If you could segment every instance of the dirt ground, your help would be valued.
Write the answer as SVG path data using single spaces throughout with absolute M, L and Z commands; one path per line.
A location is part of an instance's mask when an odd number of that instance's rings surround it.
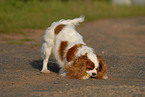
M 0 37 L 0 97 L 145 97 L 145 17 L 134 17 L 136 18 L 112 19 L 106 19 L 89 22 L 81 24 L 77 29 L 78 33 L 79 31 L 84 38 L 84 41 L 91 47 L 99 54 L 102 55 L 107 64 L 108 68 L 108 72 L 109 80 L 101 80 L 95 79 L 83 80 L 69 79 L 65 77 L 61 77 L 57 74 L 59 70 L 57 65 L 54 60 L 50 59 L 49 68 L 52 72 L 49 74 L 41 74 L 40 72 L 42 65 L 42 60 L 40 54 L 40 49 L 42 41 L 43 33 L 44 35 L 45 30 L 37 29 L 25 29 L 26 34 L 9 34 L 11 35 L 1 34 Z

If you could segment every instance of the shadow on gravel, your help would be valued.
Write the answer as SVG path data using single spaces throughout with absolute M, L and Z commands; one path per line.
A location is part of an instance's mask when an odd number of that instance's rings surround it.
M 49 66 L 47 66 L 49 70 L 53 72 L 58 73 L 60 68 L 59 67 L 56 63 L 52 62 L 52 60 L 49 60 L 48 65 Z M 41 71 L 43 65 L 42 64 L 42 60 L 32 60 L 34 61 L 30 62 L 30 64 L 32 67 Z

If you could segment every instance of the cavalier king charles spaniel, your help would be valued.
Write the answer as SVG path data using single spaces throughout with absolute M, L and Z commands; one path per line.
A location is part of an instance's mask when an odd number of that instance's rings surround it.
M 50 73 L 50 72 L 47 67 L 48 61 L 51 54 L 53 55 L 60 68 L 59 73 L 60 76 L 68 76 L 69 78 L 78 79 L 87 79 L 91 77 L 93 77 L 99 79 L 108 79 L 107 74 L 107 66 L 101 56 L 96 55 L 93 49 L 85 44 L 82 37 L 75 29 L 75 27 L 79 25 L 79 23 L 83 22 L 84 21 L 84 17 L 82 15 L 81 17 L 70 20 L 63 20 L 63 19 L 57 22 L 52 23 L 50 27 L 48 27 L 43 38 L 44 38 L 41 50 L 41 52 L 43 60 L 43 66 L 41 72 L 44 73 Z

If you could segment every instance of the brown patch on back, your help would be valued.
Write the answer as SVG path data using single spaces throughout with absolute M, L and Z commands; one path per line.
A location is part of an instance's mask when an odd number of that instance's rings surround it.
M 68 45 L 68 41 L 62 41 L 60 44 L 59 50 L 59 54 L 62 61 L 63 60 L 64 52 L 64 51 Z
M 61 24 L 57 26 L 54 31 L 55 33 L 56 34 L 57 34 L 63 29 L 65 25 L 63 24 Z
M 86 61 L 88 60 L 86 55 L 82 55 L 84 56 L 81 56 L 74 60 L 73 61 L 71 65 L 67 65 L 66 64 L 65 69 L 67 73 L 68 78 L 75 79 L 82 79 L 86 74 L 86 68 L 87 66 Z
M 100 79 L 108 79 L 107 72 L 108 69 L 107 66 L 101 56 L 97 55 L 97 56 L 99 63 L 99 67 L 97 71 L 97 74 L 95 78 Z
M 82 46 L 82 44 L 77 44 L 75 45 L 68 50 L 66 54 L 66 60 L 69 62 L 75 59 L 75 53 L 76 53 L 78 48 Z

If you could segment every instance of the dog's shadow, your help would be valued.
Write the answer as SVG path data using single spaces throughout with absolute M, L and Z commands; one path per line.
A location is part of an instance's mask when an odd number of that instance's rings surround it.
M 53 72 L 58 73 L 60 69 L 58 65 L 59 64 L 56 64 L 54 60 L 50 59 L 47 66 L 49 68 L 47 69 Z M 34 61 L 30 62 L 30 65 L 34 68 L 39 70 L 40 72 L 42 70 L 43 62 L 42 60 L 32 60 Z

